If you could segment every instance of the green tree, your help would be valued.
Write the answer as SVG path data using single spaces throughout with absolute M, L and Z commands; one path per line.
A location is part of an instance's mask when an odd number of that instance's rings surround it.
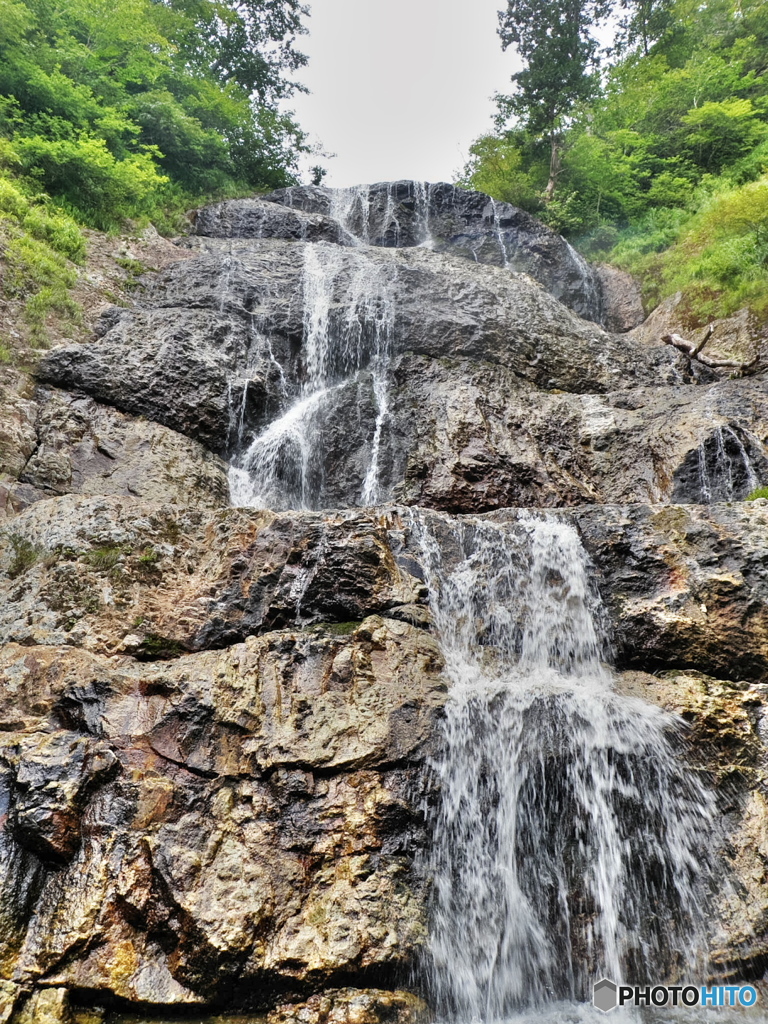
M 674 24 L 673 11 L 673 0 L 620 0 L 620 6 L 624 13 L 619 23 L 619 32 L 615 52 L 620 52 L 640 44 L 643 54 L 647 56 L 652 44 L 662 39 Z
M 221 84 L 235 83 L 249 95 L 255 96 L 261 104 L 271 104 L 300 88 L 290 75 L 307 63 L 307 57 L 296 48 L 296 37 L 306 32 L 302 19 L 308 15 L 308 8 L 298 0 L 166 0 L 171 16 L 168 20 L 169 36 L 178 48 L 176 66 L 181 69 L 194 68 L 199 75 L 211 76 Z
M 550 167 L 545 197 L 548 202 L 553 198 L 559 175 L 564 132 L 577 105 L 594 96 L 598 85 L 596 73 L 599 45 L 590 30 L 607 15 L 610 7 L 609 0 L 507 0 L 507 8 L 499 13 L 499 32 L 504 50 L 514 44 L 523 62 L 523 70 L 511 78 L 517 89 L 512 95 L 500 98 L 500 115 L 516 115 L 529 132 L 545 137 L 550 146 Z
M 518 141 L 508 136 L 485 135 L 477 139 L 470 147 L 469 158 L 457 182 L 460 186 L 483 192 L 497 199 L 534 212 L 539 208 L 541 185 L 537 180 L 535 170 L 532 175 Z
M 296 87 L 291 75 L 307 59 L 294 47 L 306 10 L 298 0 L 65 0 L 0 0 L 0 137 L 11 143 L 17 166 L 25 176 L 94 227 L 117 225 L 124 217 L 159 214 L 165 202 L 190 206 L 200 198 L 292 184 L 297 154 L 304 149 L 304 135 L 279 102 Z

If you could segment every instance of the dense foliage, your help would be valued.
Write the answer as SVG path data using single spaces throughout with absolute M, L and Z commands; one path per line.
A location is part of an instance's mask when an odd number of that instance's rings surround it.
M 476 140 L 460 182 L 533 211 L 567 235 L 589 256 L 609 259 L 642 275 L 650 301 L 681 288 L 701 319 L 729 312 L 744 305 L 768 314 L 768 4 L 761 0 L 624 0 L 612 9 L 614 44 L 604 56 L 603 71 L 592 96 L 573 101 L 560 118 L 561 150 L 556 182 L 550 185 L 551 139 L 545 127 L 519 116 L 521 88 L 512 99 L 501 98 L 498 132 Z M 562 12 L 574 0 L 550 0 L 541 11 L 557 8 Z
M 0 245 L 2 291 L 7 300 L 23 302 L 30 342 L 45 343 L 45 319 L 52 313 L 65 320 L 78 316 L 69 293 L 85 249 L 79 225 L 105 229 L 120 228 L 127 218 L 151 218 L 162 227 L 174 228 L 177 215 L 200 200 L 292 184 L 297 156 L 305 147 L 303 133 L 278 104 L 296 88 L 291 75 L 307 61 L 295 45 L 307 10 L 299 0 L 0 0 Z M 0 362 L 9 358 L 9 340 L 0 333 Z
M 291 119 L 278 111 L 277 101 L 291 91 L 290 74 L 306 59 L 293 47 L 305 9 L 294 0 L 0 0 L 0 128 L 6 172 L 15 172 L 28 192 L 36 186 L 86 223 L 102 228 L 119 224 L 124 217 L 152 213 L 177 198 L 195 197 L 288 184 L 303 135 Z

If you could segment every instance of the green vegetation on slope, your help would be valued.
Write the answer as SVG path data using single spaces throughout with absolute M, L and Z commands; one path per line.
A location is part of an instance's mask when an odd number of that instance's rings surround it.
M 0 0 L 0 133 L 17 170 L 87 224 L 102 229 L 119 225 L 123 218 L 156 213 L 169 203 L 250 189 L 278 187 L 292 182 L 296 153 L 303 145 L 303 134 L 289 117 L 278 112 L 277 102 L 293 88 L 287 76 L 305 60 L 292 46 L 305 9 L 295 0 L 93 0 Z
M 181 212 L 203 200 L 293 184 L 297 154 L 306 148 L 302 131 L 277 105 L 296 88 L 290 77 L 306 60 L 294 46 L 307 8 L 295 0 L 0 0 L 0 251 L 3 298 L 22 301 L 31 344 L 45 344 L 45 318 L 51 313 L 74 320 L 79 315 L 69 293 L 85 248 L 79 225 L 118 231 L 127 218 L 153 221 L 162 229 L 177 228 Z M 0 335 L 0 360 L 8 361 L 8 340 Z
M 569 237 L 590 258 L 611 261 L 641 276 L 650 303 L 681 289 L 694 319 L 704 321 L 747 305 L 760 314 L 768 314 L 768 6 L 762 0 L 625 0 L 614 5 L 614 15 L 624 12 L 618 42 L 601 77 L 585 61 L 581 72 L 593 82 L 592 98 L 572 100 L 547 127 L 509 115 L 520 111 L 524 79 L 511 99 L 501 97 L 498 132 L 476 140 L 459 182 L 530 210 Z M 553 137 L 559 147 L 555 183 L 551 178 Z M 545 6 L 554 19 L 566 0 L 551 0 Z

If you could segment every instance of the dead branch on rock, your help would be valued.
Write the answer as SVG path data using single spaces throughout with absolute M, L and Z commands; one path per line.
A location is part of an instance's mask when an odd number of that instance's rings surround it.
M 706 329 L 703 338 L 696 344 L 685 339 L 677 333 L 666 334 L 661 336 L 661 341 L 678 349 L 688 356 L 711 368 L 719 368 L 733 369 L 742 374 L 754 368 L 758 361 L 758 355 L 749 362 L 743 362 L 731 359 L 723 359 L 707 355 L 702 350 L 714 331 L 714 324 L 709 324 Z

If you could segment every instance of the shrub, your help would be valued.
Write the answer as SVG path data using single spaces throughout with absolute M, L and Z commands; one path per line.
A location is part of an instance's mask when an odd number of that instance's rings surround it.
M 43 554 L 43 550 L 18 534 L 14 533 L 10 537 L 11 559 L 7 573 L 10 579 L 14 579 L 23 574 L 36 564 Z
M 111 153 L 103 139 L 84 137 L 74 140 L 52 140 L 37 136 L 14 141 L 24 170 L 38 179 L 49 194 L 61 200 L 93 227 L 105 230 L 121 226 L 125 218 L 138 216 L 148 212 L 157 199 L 157 194 L 168 179 L 159 172 L 155 162 L 158 152 L 151 148 L 119 160 Z

